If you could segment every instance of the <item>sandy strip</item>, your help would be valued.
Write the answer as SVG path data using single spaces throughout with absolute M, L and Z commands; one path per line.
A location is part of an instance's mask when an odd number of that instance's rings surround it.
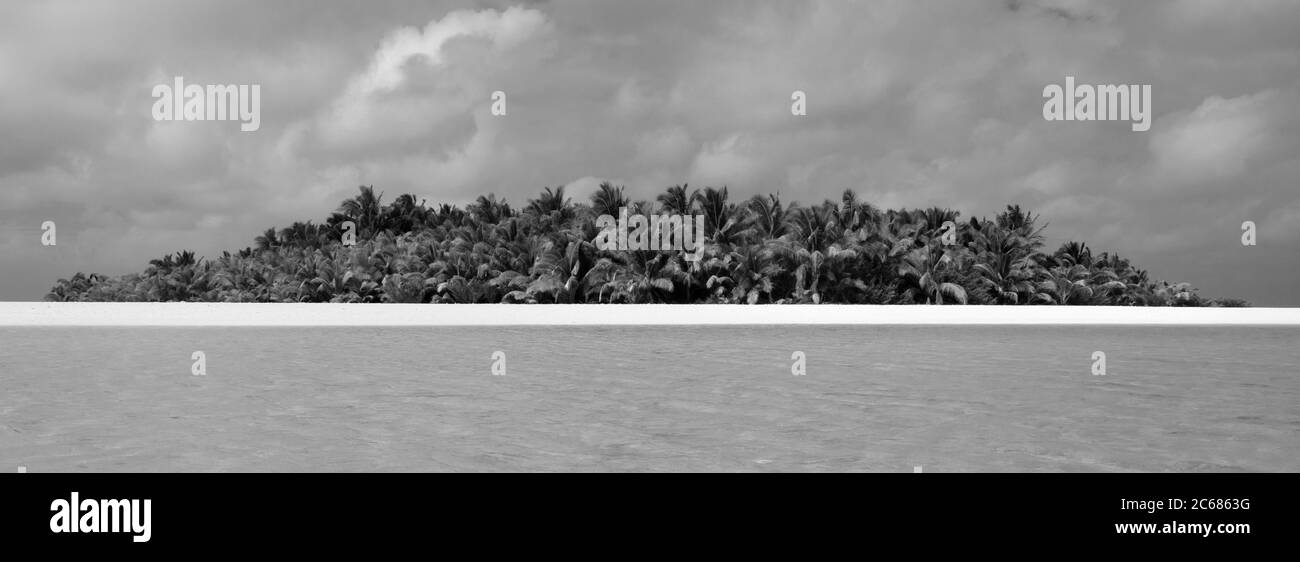
M 1019 306 L 832 305 L 610 305 L 431 304 L 91 303 L 0 302 L 0 326 L 487 326 L 532 325 L 806 325 L 827 324 L 872 325 L 926 324 L 931 325 L 1001 325 L 1032 324 L 1055 325 L 1300 325 L 1300 308 L 1182 308 Z

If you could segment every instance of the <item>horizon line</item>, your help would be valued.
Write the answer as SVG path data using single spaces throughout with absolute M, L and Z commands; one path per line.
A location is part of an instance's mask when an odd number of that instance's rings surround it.
M 1300 326 L 1300 308 L 1154 307 L 1022 305 L 921 305 L 772 304 L 760 305 L 720 304 L 465 304 L 330 303 L 96 302 L 0 302 L 0 327 L 149 326 L 206 327 L 515 326 L 541 326 L 804 325 L 956 325 L 975 326 L 1010 325 L 1170 325 Z

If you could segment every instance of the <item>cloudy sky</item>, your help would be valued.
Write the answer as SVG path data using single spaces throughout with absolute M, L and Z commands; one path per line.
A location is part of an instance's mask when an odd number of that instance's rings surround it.
M 850 188 L 883 207 L 945 206 L 985 217 L 1014 202 L 1042 214 L 1052 243 L 1081 238 L 1097 251 L 1119 251 L 1158 278 L 1192 282 L 1207 296 L 1239 296 L 1260 305 L 1300 306 L 1300 2 L 1205 0 L 1133 2 L 1046 0 L 763 2 L 715 1 L 386 2 L 258 1 L 193 2 L 0 2 L 0 300 L 39 300 L 56 279 L 78 271 L 118 274 L 142 270 L 151 258 L 184 248 L 211 255 L 248 246 L 261 230 L 299 220 L 320 220 L 363 183 L 393 196 L 410 191 L 432 202 L 463 203 L 489 191 L 519 204 L 545 186 L 568 185 L 582 201 L 601 179 L 628 186 L 635 199 L 651 199 L 668 184 L 728 185 L 735 198 L 778 191 L 785 200 L 816 202 Z M 1154 120 L 1145 134 L 1115 122 L 1048 122 L 1043 119 L 1043 88 L 1069 75 L 1089 84 L 1151 84 Z M 243 133 L 236 122 L 154 122 L 152 88 L 179 75 L 191 84 L 261 84 L 261 129 Z M 1240 227 L 1248 219 L 1258 224 L 1258 247 L 1242 247 Z M 494 118 L 489 111 L 493 90 L 507 92 L 508 115 Z M 57 223 L 59 246 L 40 246 L 40 223 Z M 791 116 L 790 95 L 807 92 L 808 116 Z

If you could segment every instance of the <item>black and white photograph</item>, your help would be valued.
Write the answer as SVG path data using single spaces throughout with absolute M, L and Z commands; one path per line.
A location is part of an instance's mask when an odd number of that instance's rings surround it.
M 1023 502 L 1056 492 L 1097 506 L 1049 505 L 1047 514 L 1077 519 L 1055 536 L 1192 546 L 1280 539 L 1295 504 L 1277 496 L 1300 465 L 1300 3 L 1292 0 L 667 0 L 102 0 L 0 1 L 0 482 L 14 499 L 3 534 L 44 544 L 181 545 L 178 521 L 208 512 L 167 498 L 220 489 L 245 500 L 333 487 L 359 510 L 388 510 L 379 488 L 540 485 L 524 479 L 447 483 L 431 473 L 725 473 L 705 486 L 754 488 L 734 473 L 843 473 L 905 505 L 947 495 L 951 513 L 979 521 L 986 507 L 956 504 L 996 489 Z

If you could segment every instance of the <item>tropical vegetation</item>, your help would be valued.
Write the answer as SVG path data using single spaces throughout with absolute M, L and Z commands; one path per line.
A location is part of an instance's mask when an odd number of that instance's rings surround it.
M 945 208 L 883 210 L 846 190 L 838 200 L 807 206 L 784 202 L 775 193 L 732 202 L 727 188 L 672 186 L 652 201 L 632 201 L 623 188 L 604 182 L 585 203 L 572 201 L 564 187 L 547 188 L 519 209 L 489 193 L 463 208 L 447 204 L 428 206 L 408 193 L 388 203 L 370 186 L 363 186 L 322 223 L 300 222 L 261 233 L 248 248 L 205 260 L 186 250 L 152 260 L 143 272 L 119 276 L 80 273 L 56 283 L 46 301 L 115 301 L 505 303 L 784 303 L 1192 306 L 1244 306 L 1244 301 L 1204 299 L 1189 284 L 1157 281 L 1116 253 L 1096 253 L 1083 242 L 1069 241 L 1053 251 L 1045 250 L 1041 218 L 1012 204 L 992 218 L 963 219 L 957 211 Z M 705 246 L 701 260 L 686 260 L 686 252 L 597 249 L 595 219 L 602 214 L 617 215 L 621 206 L 643 215 L 671 213 L 704 215 Z M 356 234 L 345 244 L 344 231 Z

